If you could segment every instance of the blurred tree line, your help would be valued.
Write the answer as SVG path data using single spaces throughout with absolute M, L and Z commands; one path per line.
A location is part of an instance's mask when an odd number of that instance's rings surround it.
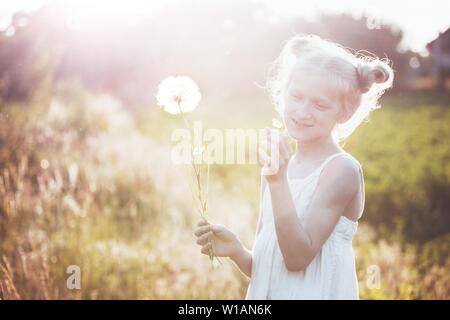
M 389 57 L 397 74 L 394 90 L 402 90 L 406 84 L 405 79 L 410 59 L 415 53 L 398 49 L 402 38 L 402 31 L 396 26 L 374 24 L 371 17 L 361 16 L 322 14 L 312 21 L 304 18 L 282 19 L 274 15 L 260 3 L 249 1 L 224 1 L 204 2 L 200 8 L 195 1 L 184 1 L 176 5 L 167 6 L 158 14 L 144 18 L 135 23 L 120 21 L 104 23 L 93 24 L 87 27 L 74 25 L 63 8 L 55 4 L 49 5 L 32 14 L 18 13 L 14 15 L 11 26 L 0 34 L 0 95 L 3 100 L 23 100 L 29 97 L 30 89 L 48 82 L 71 78 L 77 79 L 93 92 L 109 92 L 131 105 L 153 102 L 156 87 L 162 77 L 177 74 L 190 74 L 208 94 L 224 99 L 242 96 L 252 96 L 260 92 L 256 84 L 263 84 L 266 65 L 274 59 L 281 49 L 282 42 L 296 33 L 314 33 L 356 50 L 366 50 L 380 57 Z
M 384 108 L 371 116 L 371 123 L 361 125 L 344 146 L 363 164 L 367 202 L 356 244 L 360 280 L 364 282 L 367 266 L 379 265 L 383 275 L 383 290 L 363 290 L 363 298 L 449 298 L 450 280 L 447 270 L 450 265 L 450 145 L 445 137 L 450 136 L 450 99 L 445 92 L 429 94 L 407 90 L 411 59 L 417 54 L 400 49 L 403 34 L 397 26 L 377 24 L 372 17 L 323 14 L 312 20 L 303 18 L 279 19 L 261 4 L 250 0 L 202 2 L 188 0 L 165 8 L 159 14 L 137 21 L 98 22 L 85 27 L 71 21 L 62 7 L 52 4 L 32 14 L 16 13 L 9 28 L 0 33 L 0 256 L 0 298 L 50 298 L 54 297 L 115 298 L 234 298 L 245 285 L 230 276 L 226 281 L 192 264 L 194 246 L 175 246 L 174 243 L 189 243 L 192 234 L 186 226 L 192 217 L 184 186 L 177 184 L 179 177 L 167 161 L 167 133 L 177 124 L 167 115 L 149 109 L 155 105 L 154 95 L 161 79 L 175 75 L 189 75 L 199 84 L 204 98 L 221 102 L 208 104 L 213 109 L 208 120 L 230 121 L 257 127 L 270 118 L 268 110 L 260 111 L 263 93 L 257 84 L 263 84 L 266 67 L 278 54 L 285 40 L 297 33 L 313 33 L 357 50 L 364 50 L 391 60 L 396 73 L 395 87 L 382 102 Z M 214 207 L 220 215 L 242 226 L 243 213 L 252 219 L 256 217 L 255 168 L 221 166 L 213 170 L 228 195 Z M 81 257 L 88 275 L 87 290 L 69 294 L 65 288 L 66 273 L 59 266 L 71 264 Z M 237 178 L 249 186 L 245 192 L 235 182 Z M 180 271 L 185 270 L 183 283 L 176 281 Z M 250 231 L 241 228 L 241 234 L 251 237 Z
M 356 17 L 346 14 L 337 15 L 323 14 L 314 19 L 297 18 L 281 20 L 261 4 L 251 1 L 215 1 L 197 6 L 195 1 L 186 1 L 174 6 L 167 6 L 157 15 L 150 16 L 135 23 L 121 21 L 97 23 L 87 26 L 74 26 L 63 7 L 54 4 L 46 6 L 32 14 L 16 13 L 9 28 L 0 34 L 0 99 L 4 102 L 26 102 L 35 92 L 52 95 L 57 83 L 75 79 L 82 87 L 93 93 L 108 93 L 123 101 L 125 106 L 131 109 L 146 105 L 155 105 L 154 97 L 159 81 L 167 76 L 186 74 L 194 78 L 201 88 L 204 96 L 222 101 L 224 105 L 263 94 L 257 84 L 264 84 L 266 67 L 278 54 L 284 41 L 297 33 L 314 33 L 356 50 L 364 50 L 391 60 L 396 73 L 393 104 L 402 108 L 419 100 L 412 92 L 405 94 L 410 59 L 416 55 L 412 52 L 400 49 L 402 31 L 394 25 L 383 25 L 366 16 Z M 403 201 L 408 195 L 399 196 L 405 185 L 397 184 L 401 190 L 393 190 L 395 184 L 387 184 L 379 191 L 368 194 L 370 200 L 377 203 L 369 211 L 387 207 L 386 214 L 374 212 L 367 215 L 372 223 L 388 230 L 398 227 L 407 239 L 425 241 L 446 233 L 450 226 L 449 218 L 448 185 L 446 179 L 426 178 L 421 188 L 427 193 L 427 207 L 420 206 L 414 201 Z M 394 165 L 381 163 L 380 157 L 374 156 L 376 167 L 384 167 L 385 176 Z M 371 152 L 378 149 L 372 148 L 359 156 L 369 162 Z M 426 226 L 423 221 L 430 218 L 431 211 L 436 223 Z M 423 170 L 415 165 L 409 177 Z M 430 131 L 428 135 L 435 140 L 440 132 Z M 373 177 L 375 183 L 382 173 L 376 172 Z M 390 215 L 391 210 L 408 213 Z M 389 143 L 380 148 L 387 153 Z M 397 141 L 392 148 L 397 148 L 403 141 Z

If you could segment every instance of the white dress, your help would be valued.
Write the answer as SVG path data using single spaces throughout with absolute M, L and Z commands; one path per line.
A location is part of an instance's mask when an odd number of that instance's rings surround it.
M 358 222 L 353 221 L 341 215 L 332 233 L 323 245 L 321 249 L 305 270 L 298 272 L 292 272 L 287 270 L 278 244 L 274 222 L 271 201 L 270 191 L 267 184 L 262 197 L 262 228 L 257 235 L 253 246 L 252 257 L 252 272 L 250 282 L 247 290 L 246 299 L 252 300 L 257 299 L 359 299 L 358 283 L 355 266 L 355 258 L 352 246 L 352 239 L 357 229 Z M 337 156 L 345 155 L 356 161 L 361 171 L 361 166 L 357 160 L 346 152 L 338 152 L 325 159 L 321 165 L 305 178 L 288 178 L 290 189 L 300 221 L 304 212 L 310 201 L 318 181 L 319 176 L 326 164 Z

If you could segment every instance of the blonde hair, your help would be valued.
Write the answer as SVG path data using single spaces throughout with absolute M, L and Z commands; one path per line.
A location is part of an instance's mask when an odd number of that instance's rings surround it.
M 339 142 L 346 139 L 369 115 L 371 111 L 381 107 L 378 103 L 379 97 L 392 86 L 394 74 L 388 59 L 380 59 L 370 53 L 365 55 L 360 52 L 355 52 L 336 43 L 326 40 L 314 35 L 296 35 L 285 43 L 279 56 L 269 66 L 266 83 L 266 88 L 278 112 L 282 115 L 283 107 L 283 95 L 289 84 L 293 72 L 300 68 L 304 72 L 322 72 L 335 83 L 337 89 L 341 94 L 342 107 L 349 108 L 353 115 L 344 123 L 336 123 L 332 133 L 333 139 Z

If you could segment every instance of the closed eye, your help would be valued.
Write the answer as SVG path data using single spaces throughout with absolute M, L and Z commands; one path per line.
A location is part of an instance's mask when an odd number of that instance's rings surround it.
M 326 105 L 320 102 L 316 102 L 318 101 L 314 102 L 314 105 L 321 109 L 323 109 L 323 110 L 328 108 Z
M 319 109 L 323 110 L 328 109 L 328 107 L 323 101 L 315 100 L 316 99 L 312 100 L 312 104 Z M 291 93 L 291 95 L 295 100 L 299 101 L 304 99 L 305 98 L 302 93 L 298 92 L 294 92 L 296 93 Z
M 303 96 L 296 94 L 298 95 L 292 95 L 294 99 L 298 100 L 302 100 L 303 98 Z

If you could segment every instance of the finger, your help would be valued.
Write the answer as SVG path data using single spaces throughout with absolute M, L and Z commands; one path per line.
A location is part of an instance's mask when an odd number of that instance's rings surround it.
M 277 142 L 279 139 L 279 133 L 275 130 L 269 128 L 265 128 L 264 130 L 264 134 L 263 135 L 262 140 L 260 143 L 261 147 L 271 150 L 271 147 L 273 143 L 277 143 Z M 278 144 L 275 144 L 274 148 L 276 149 L 278 146 Z
M 288 140 L 286 136 L 284 134 L 283 137 L 282 141 L 288 152 L 290 154 L 292 151 L 291 145 L 290 145 Z
M 283 159 L 286 161 L 289 159 L 290 155 L 290 147 L 286 145 L 286 143 L 283 139 L 280 144 L 280 153 Z
M 263 165 L 268 165 L 270 162 L 270 158 L 265 150 L 259 147 L 258 152 L 260 160 L 260 163 Z
M 280 133 L 276 131 L 272 130 L 271 135 L 271 145 L 273 145 L 275 149 L 278 149 L 280 145 L 281 139 Z
M 266 127 L 263 131 L 262 135 L 261 135 L 259 143 L 259 147 L 263 147 L 261 148 L 267 149 L 267 148 L 270 143 L 270 133 Z
M 280 133 L 279 136 L 280 152 L 281 150 L 282 156 L 286 159 L 288 159 L 290 156 L 291 152 L 291 148 L 288 141 L 287 140 L 286 136 L 284 134 Z
M 226 229 L 223 225 L 219 224 L 214 224 L 212 225 L 211 226 L 211 230 L 213 234 L 215 234 L 219 235 L 225 232 L 226 230 Z
M 208 222 L 205 220 L 200 220 L 197 225 L 198 226 L 208 225 Z
M 272 150 L 280 148 L 279 147 L 279 133 L 276 131 L 272 129 L 271 128 L 268 137 L 268 144 L 270 152 L 272 152 Z
M 279 163 L 280 153 L 280 146 L 279 141 L 276 140 L 279 138 L 274 138 L 270 146 L 270 154 L 268 155 L 269 157 L 269 162 L 271 165 L 275 165 Z
M 258 148 L 259 147 L 264 149 L 268 149 L 267 148 L 269 144 L 268 140 L 267 139 L 263 137 L 259 142 Z
M 208 243 L 204 245 L 201 250 L 201 253 L 208 255 L 209 255 L 210 248 L 211 250 L 212 248 L 212 244 L 210 243 Z
M 262 150 L 259 151 L 260 157 L 260 162 L 263 166 L 264 168 L 277 167 L 278 167 L 280 152 L 277 150 L 272 150 L 272 152 L 269 156 L 266 151 Z
M 210 231 L 210 225 L 205 225 L 207 226 L 203 226 L 196 229 L 194 233 L 197 237 L 202 235 L 203 234 L 209 231 Z
M 210 231 L 206 233 L 199 237 L 198 236 L 197 243 L 197 244 L 202 245 L 206 244 L 212 235 L 212 232 Z

